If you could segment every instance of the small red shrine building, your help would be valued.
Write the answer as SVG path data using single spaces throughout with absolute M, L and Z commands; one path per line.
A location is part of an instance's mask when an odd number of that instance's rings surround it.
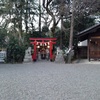
M 78 55 L 84 55 L 85 57 L 85 54 L 89 61 L 92 60 L 100 60 L 100 24 L 97 24 L 93 26 L 77 34 L 78 41 L 81 42 L 85 40 L 87 40 L 87 49 L 85 46 L 85 48 L 81 46 L 81 50 L 80 48 L 79 53 Z
M 38 58 L 38 53 L 42 54 L 41 55 L 41 59 L 45 59 L 47 54 L 46 50 L 47 51 L 49 51 L 49 58 L 52 62 L 53 56 L 53 45 L 57 43 L 55 41 L 58 39 L 54 38 L 30 38 L 31 43 L 33 46 L 34 47 L 32 57 L 33 61 L 36 61 Z

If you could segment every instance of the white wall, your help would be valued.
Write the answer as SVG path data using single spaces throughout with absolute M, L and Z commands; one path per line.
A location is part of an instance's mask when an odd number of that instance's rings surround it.
M 87 40 L 81 42 L 80 43 L 79 41 L 78 46 L 87 46 Z

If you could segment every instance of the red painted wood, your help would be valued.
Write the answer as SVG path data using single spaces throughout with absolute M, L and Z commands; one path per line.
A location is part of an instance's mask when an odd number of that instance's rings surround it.
M 37 42 L 35 40 L 34 45 L 34 52 L 32 56 L 33 60 L 36 60 L 37 59 L 36 55 L 37 57 L 37 52 L 36 48 L 37 50 L 36 46 Z
M 52 54 L 53 56 L 52 51 L 52 42 L 50 42 L 50 60 L 52 60 Z
M 52 53 L 53 48 L 53 44 L 55 44 L 57 43 L 53 41 L 58 40 L 55 38 L 30 38 L 31 41 L 33 41 L 33 42 L 29 42 L 34 45 L 34 52 L 32 56 L 33 61 L 34 60 L 37 60 L 37 44 L 40 43 L 44 44 L 45 43 L 49 43 L 50 47 L 49 49 L 50 53 L 50 60 L 52 60 L 53 56 L 53 51 Z
M 58 40 L 55 38 L 30 38 L 30 40 L 37 40 L 35 41 L 40 40 L 50 40 L 48 41 L 52 40 L 50 41 L 54 40 Z

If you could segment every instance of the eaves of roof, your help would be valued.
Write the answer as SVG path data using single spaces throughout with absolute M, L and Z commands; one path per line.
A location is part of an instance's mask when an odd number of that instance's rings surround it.
M 77 34 L 76 37 L 80 40 L 84 40 L 88 38 L 89 34 L 93 34 L 92 33 L 96 32 L 96 30 L 100 28 L 100 23 L 98 24 L 97 24 L 93 26 L 82 31 Z

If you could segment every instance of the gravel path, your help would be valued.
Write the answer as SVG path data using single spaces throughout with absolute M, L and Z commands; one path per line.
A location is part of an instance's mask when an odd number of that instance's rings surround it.
M 29 63 L 19 64 L 0 64 L 0 100 L 100 100 L 100 65 L 98 64 L 61 64 L 49 62 L 44 62 L 46 61 L 42 62 Z

